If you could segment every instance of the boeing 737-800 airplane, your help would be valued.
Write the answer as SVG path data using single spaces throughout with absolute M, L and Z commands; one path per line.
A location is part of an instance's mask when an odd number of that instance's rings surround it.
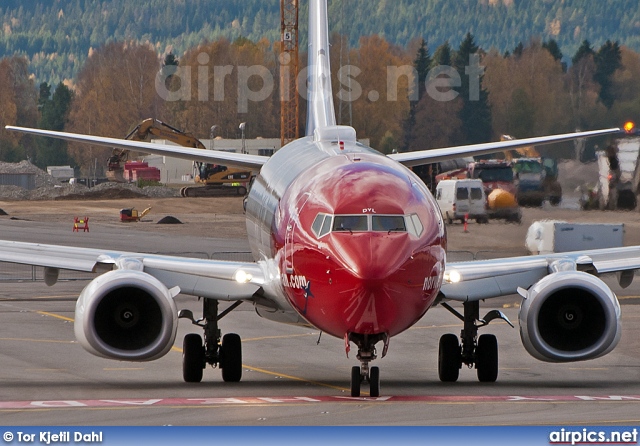
M 357 142 L 354 128 L 336 125 L 331 89 L 326 0 L 309 0 L 309 96 L 307 136 L 286 145 L 270 158 L 8 126 L 12 130 L 110 147 L 117 147 L 205 162 L 240 166 L 260 170 L 248 194 L 246 213 L 248 236 L 255 262 L 232 262 L 0 241 L 0 261 L 43 266 L 48 285 L 56 282 L 60 268 L 101 273 L 82 291 L 76 305 L 75 332 L 80 343 L 93 354 L 118 360 L 143 361 L 161 358 L 173 346 L 180 316 L 204 328 L 204 337 L 191 333 L 184 338 L 183 377 L 188 382 L 200 382 L 207 364 L 221 368 L 224 381 L 240 381 L 242 373 L 241 340 L 237 334 L 218 334 L 218 301 L 251 302 L 261 317 L 280 322 L 312 327 L 344 340 L 346 351 L 355 344 L 360 365 L 351 369 L 351 395 L 360 396 L 361 383 L 368 382 L 371 397 L 380 394 L 379 368 L 369 364 L 378 356 L 378 343 L 384 357 L 392 337 L 411 327 L 434 305 L 442 303 L 464 321 L 462 335 L 446 334 L 440 340 L 438 368 L 441 381 L 456 381 L 462 364 L 476 367 L 479 381 L 495 381 L 498 374 L 498 350 L 495 335 L 478 335 L 479 328 L 504 315 L 494 309 L 481 319 L 478 301 L 518 292 L 524 297 L 519 316 L 521 338 L 529 353 L 544 361 L 580 361 L 604 355 L 614 348 L 620 336 L 620 308 L 615 295 L 597 275 L 618 270 L 621 284 L 629 284 L 640 263 L 640 247 L 636 247 L 459 263 L 446 262 L 446 230 L 434 197 L 409 167 L 443 160 L 619 132 L 618 128 L 493 143 L 384 155 Z M 173 298 L 179 293 L 203 298 L 203 316 L 197 321 L 189 311 L 178 311 Z M 463 302 L 464 314 L 459 314 L 445 303 L 449 299 Z

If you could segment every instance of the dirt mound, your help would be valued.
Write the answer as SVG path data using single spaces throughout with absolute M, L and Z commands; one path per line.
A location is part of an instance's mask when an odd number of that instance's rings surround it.
M 157 224 L 183 224 L 180 220 L 172 216 L 166 216 L 157 222 Z
M 56 197 L 54 200 L 83 200 L 106 199 L 121 199 L 146 197 L 146 195 L 142 193 L 130 189 L 108 188 L 110 189 L 90 190 L 77 194 L 70 194 Z

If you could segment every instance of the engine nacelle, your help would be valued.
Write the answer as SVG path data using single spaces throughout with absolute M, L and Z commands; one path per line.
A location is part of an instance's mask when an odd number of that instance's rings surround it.
M 616 296 L 604 282 L 595 276 L 580 271 L 561 271 L 546 276 L 531 287 L 521 305 L 519 316 L 521 339 L 527 351 L 537 359 L 550 362 L 566 362 L 592 359 L 605 355 L 615 348 L 621 335 L 620 306 Z
M 84 348 L 95 355 L 113 359 L 133 361 L 146 361 L 156 359 L 166 354 L 172 348 L 177 332 L 178 322 L 176 305 L 167 287 L 151 275 L 138 270 L 114 270 L 97 277 L 86 286 L 77 301 L 74 326 L 76 338 Z

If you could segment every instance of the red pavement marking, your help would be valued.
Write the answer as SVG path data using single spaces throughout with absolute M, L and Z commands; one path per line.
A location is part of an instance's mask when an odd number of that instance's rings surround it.
M 223 398 L 173 398 L 151 399 L 104 399 L 25 401 L 10 401 L 0 402 L 0 410 L 17 409 L 40 409 L 104 407 L 124 407 L 175 406 L 198 407 L 218 405 L 255 405 L 329 403 L 351 402 L 386 403 L 400 402 L 475 403 L 560 402 L 580 402 L 621 402 L 640 401 L 640 395 L 605 395 L 593 396 L 581 395 L 530 396 L 519 395 L 505 395 L 503 396 L 390 396 L 375 398 L 364 397 L 358 398 L 335 396 L 296 397 L 245 397 Z

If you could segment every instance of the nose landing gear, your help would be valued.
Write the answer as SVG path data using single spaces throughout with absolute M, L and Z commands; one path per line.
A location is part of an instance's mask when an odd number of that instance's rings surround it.
M 350 391 L 351 397 L 359 397 L 361 392 L 361 385 L 364 381 L 369 383 L 369 397 L 380 397 L 380 371 L 377 366 L 369 367 L 369 363 L 377 358 L 376 353 L 375 344 L 381 340 L 385 340 L 385 346 L 383 352 L 383 357 L 385 356 L 388 344 L 388 337 L 386 334 L 372 335 L 363 335 L 352 333 L 348 334 L 348 340 L 354 342 L 358 347 L 357 359 L 361 362 L 361 366 L 353 366 L 351 370 L 351 378 Z

